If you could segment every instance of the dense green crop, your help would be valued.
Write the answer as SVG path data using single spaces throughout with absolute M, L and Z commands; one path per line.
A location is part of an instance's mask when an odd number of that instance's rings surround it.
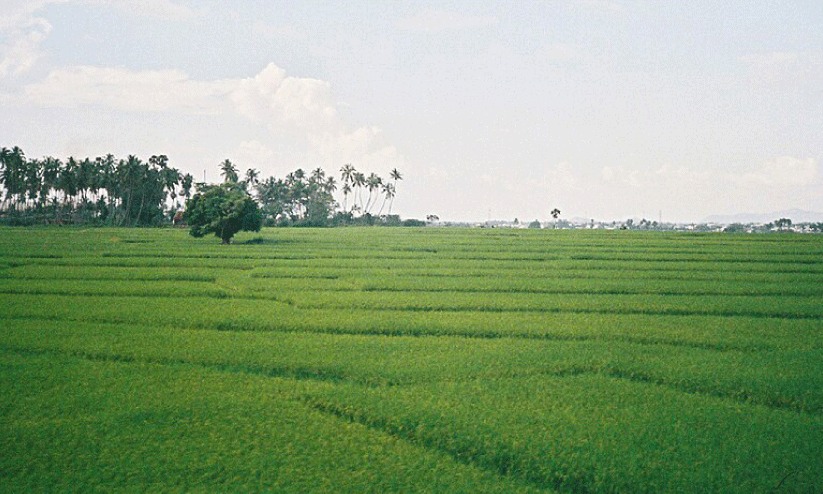
M 823 241 L 819 236 L 784 235 L 744 236 L 622 232 L 438 229 L 280 229 L 240 235 L 231 247 L 196 241 L 180 230 L 0 228 L 0 491 L 111 490 L 382 492 L 817 492 L 823 489 Z

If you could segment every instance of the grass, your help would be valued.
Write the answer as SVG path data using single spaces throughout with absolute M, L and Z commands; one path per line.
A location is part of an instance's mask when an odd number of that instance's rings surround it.
M 231 247 L 191 238 L 179 230 L 0 228 L 0 355 L 0 492 L 121 490 L 335 492 L 739 492 L 816 492 L 823 487 L 823 238 L 813 235 L 736 236 L 663 233 L 440 229 L 280 229 L 241 238 Z

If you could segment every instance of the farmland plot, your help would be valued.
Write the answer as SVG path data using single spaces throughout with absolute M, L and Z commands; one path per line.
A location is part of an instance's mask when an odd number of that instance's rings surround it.
M 280 229 L 239 237 L 232 247 L 190 238 L 179 230 L 71 229 L 3 229 L 0 238 L 0 414 L 0 490 L 165 490 L 327 492 L 768 492 L 819 492 L 823 486 L 823 240 L 819 236 L 747 236 L 614 232 L 351 228 L 347 229 Z

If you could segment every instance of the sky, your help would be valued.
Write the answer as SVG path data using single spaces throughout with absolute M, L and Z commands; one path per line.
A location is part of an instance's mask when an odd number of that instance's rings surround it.
M 386 177 L 394 167 L 403 174 L 392 211 L 408 219 L 434 214 L 448 221 L 545 220 L 556 207 L 564 218 L 591 218 L 607 221 L 633 218 L 685 222 L 715 214 L 758 213 L 795 209 L 823 212 L 823 1 L 707 1 L 597 0 L 391 2 L 116 0 L 0 0 L 0 146 L 20 146 L 29 157 L 81 157 L 167 154 L 171 165 L 209 181 L 219 181 L 219 163 L 228 157 L 242 171 L 256 167 L 264 178 L 320 167 L 337 176 L 343 164 Z

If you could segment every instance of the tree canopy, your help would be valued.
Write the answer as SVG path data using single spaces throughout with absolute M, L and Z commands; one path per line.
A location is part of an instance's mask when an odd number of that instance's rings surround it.
M 190 197 L 194 177 L 169 166 L 166 155 L 153 155 L 146 163 L 133 154 L 121 160 L 110 154 L 94 158 L 79 159 L 71 157 L 64 161 L 56 158 L 28 159 L 19 147 L 0 149 L 0 184 L 4 193 L 0 213 L 12 223 L 77 223 L 116 226 L 147 226 L 163 224 L 166 211 L 176 209 L 178 196 Z
M 195 237 L 202 237 L 207 234 L 211 233 L 220 238 L 223 244 L 229 244 L 233 236 L 240 231 L 259 231 L 262 225 L 262 217 L 258 205 L 243 188 L 233 182 L 216 185 L 202 185 L 198 191 L 187 203 L 184 219 L 190 227 L 190 234 Z
M 212 185 L 195 184 L 193 176 L 171 167 L 167 155 L 153 155 L 146 162 L 133 155 L 121 160 L 110 154 L 94 158 L 70 158 L 63 160 L 51 157 L 30 160 L 19 147 L 2 147 L 0 153 L 0 220 L 8 224 L 84 224 L 114 226 L 156 226 L 172 222 L 172 218 L 178 217 L 183 203 L 191 197 L 194 187 L 203 195 Z M 311 226 L 401 224 L 400 217 L 391 214 L 398 183 L 403 177 L 397 169 L 392 169 L 387 180 L 374 173 L 359 172 L 350 163 L 342 167 L 339 181 L 319 167 L 309 172 L 299 168 L 282 178 L 262 178 L 256 168 L 247 169 L 244 175 L 232 161 L 226 159 L 218 164 L 225 191 L 241 191 L 259 205 L 259 213 L 267 226 Z M 342 205 L 335 199 L 335 194 L 342 194 Z

